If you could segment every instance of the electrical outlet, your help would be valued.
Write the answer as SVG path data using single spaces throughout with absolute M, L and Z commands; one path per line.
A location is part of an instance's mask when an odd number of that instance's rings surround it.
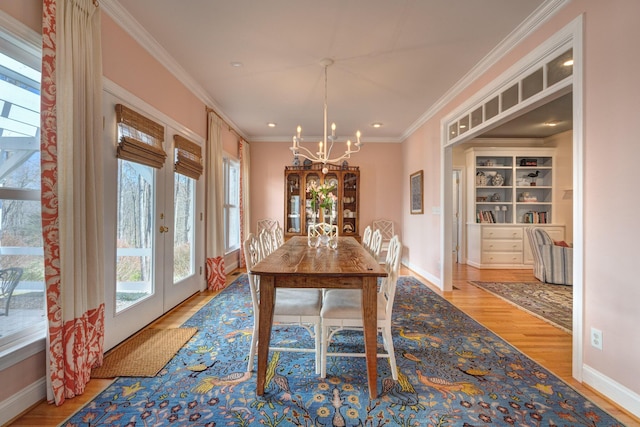
M 602 350 L 603 348 L 603 334 L 601 330 L 595 328 L 591 328 L 591 345 L 595 348 Z

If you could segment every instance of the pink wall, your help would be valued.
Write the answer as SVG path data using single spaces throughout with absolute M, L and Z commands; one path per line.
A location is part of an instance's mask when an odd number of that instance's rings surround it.
M 640 202 L 634 195 L 633 186 L 637 181 L 637 164 L 640 157 L 640 145 L 635 141 L 637 117 L 640 110 L 640 91 L 635 70 L 640 66 L 640 51 L 637 47 L 640 29 L 636 22 L 640 12 L 640 2 L 633 0 L 616 0 L 611 2 L 575 1 L 570 3 L 472 84 L 405 141 L 403 148 L 404 176 L 419 169 L 440 171 L 440 119 L 498 76 L 517 61 L 580 15 L 584 14 L 585 69 L 584 74 L 584 150 L 585 154 L 584 213 L 585 222 L 584 239 L 584 314 L 583 359 L 586 370 L 597 374 L 584 377 L 593 386 L 606 394 L 608 390 L 606 383 L 610 380 L 637 394 L 633 406 L 634 413 L 640 413 L 640 372 L 636 358 L 640 351 L 640 337 L 636 325 L 640 324 L 640 288 L 637 284 L 638 243 L 640 236 L 637 220 Z M 416 217 L 403 210 L 404 228 L 417 231 L 404 236 L 410 263 L 436 277 L 440 277 L 440 255 L 438 250 L 440 230 L 436 215 L 431 215 L 429 203 L 440 204 L 440 173 L 430 178 L 425 175 L 425 217 Z M 591 326 L 603 331 L 604 350 L 591 348 L 589 337 Z M 596 378 L 602 374 L 604 381 Z M 405 182 L 403 194 L 407 194 Z
M 360 168 L 361 186 L 360 200 L 361 206 L 361 213 L 359 225 L 360 233 L 376 218 L 385 218 L 394 220 L 396 233 L 402 234 L 402 213 L 404 201 L 400 190 L 405 179 L 408 183 L 408 175 L 404 177 L 402 171 L 401 145 L 396 143 L 369 143 L 365 144 L 359 153 L 352 155 L 349 164 Z M 292 155 L 289 149 L 290 142 L 251 142 L 251 229 L 255 232 L 256 220 L 268 217 L 278 219 L 282 225 L 284 218 L 284 166 L 291 165 Z
M 102 26 L 103 72 L 104 76 L 159 110 L 202 137 L 206 137 L 206 117 L 205 104 L 201 101 L 181 83 L 153 57 L 139 45 L 107 15 L 102 13 Z
M 42 26 L 42 1 L 34 0 L 2 0 L 0 3 L 0 9 L 24 24 L 31 29 L 40 34 Z

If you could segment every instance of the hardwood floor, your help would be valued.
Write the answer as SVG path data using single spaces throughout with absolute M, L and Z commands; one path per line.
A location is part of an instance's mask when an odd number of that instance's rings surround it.
M 403 267 L 400 274 L 415 276 L 457 307 L 555 374 L 627 426 L 640 425 L 640 419 L 633 416 L 588 387 L 577 382 L 571 377 L 572 365 L 572 340 L 570 335 L 486 292 L 467 283 L 468 280 L 499 281 L 535 281 L 531 270 L 480 270 L 462 265 L 454 266 L 454 291 L 444 294 L 420 276 Z M 9 426 L 57 426 L 79 409 L 110 384 L 112 380 L 101 380 L 93 379 L 89 383 L 84 394 L 68 400 L 58 408 L 43 401 L 14 422 Z M 160 328 L 178 327 L 202 307 L 216 293 L 204 292 L 193 296 L 166 315 L 152 323 L 149 327 Z M 230 282 L 238 276 L 228 276 Z

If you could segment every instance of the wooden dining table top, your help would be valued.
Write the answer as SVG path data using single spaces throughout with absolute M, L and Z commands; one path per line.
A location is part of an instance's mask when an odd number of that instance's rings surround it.
M 294 236 L 286 242 L 270 255 L 264 258 L 252 268 L 252 273 L 257 275 L 286 276 L 293 277 L 297 276 L 336 277 L 387 277 L 386 271 L 355 238 L 344 236 L 338 237 L 338 245 L 336 249 L 331 249 L 326 247 L 312 248 L 308 246 L 306 237 L 300 236 Z

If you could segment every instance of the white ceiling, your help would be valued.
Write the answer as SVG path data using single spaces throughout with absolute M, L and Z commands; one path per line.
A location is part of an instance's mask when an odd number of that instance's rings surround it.
M 108 12 L 130 30 L 131 24 L 137 22 L 144 30 L 148 45 L 157 42 L 156 47 L 180 64 L 179 69 L 204 91 L 208 105 L 217 111 L 248 140 L 289 140 L 299 124 L 308 140 L 315 141 L 323 132 L 324 69 L 320 63 L 323 58 L 331 58 L 336 62 L 328 68 L 328 122 L 335 121 L 342 141 L 361 129 L 364 141 L 402 141 L 423 119 L 433 106 L 448 95 L 447 91 L 459 82 L 524 22 L 553 2 L 549 0 L 276 0 L 111 0 Z M 378 130 L 370 126 L 375 122 L 384 123 Z M 268 121 L 277 123 L 276 128 L 267 128 Z M 233 61 L 242 63 L 242 67 L 232 67 Z

